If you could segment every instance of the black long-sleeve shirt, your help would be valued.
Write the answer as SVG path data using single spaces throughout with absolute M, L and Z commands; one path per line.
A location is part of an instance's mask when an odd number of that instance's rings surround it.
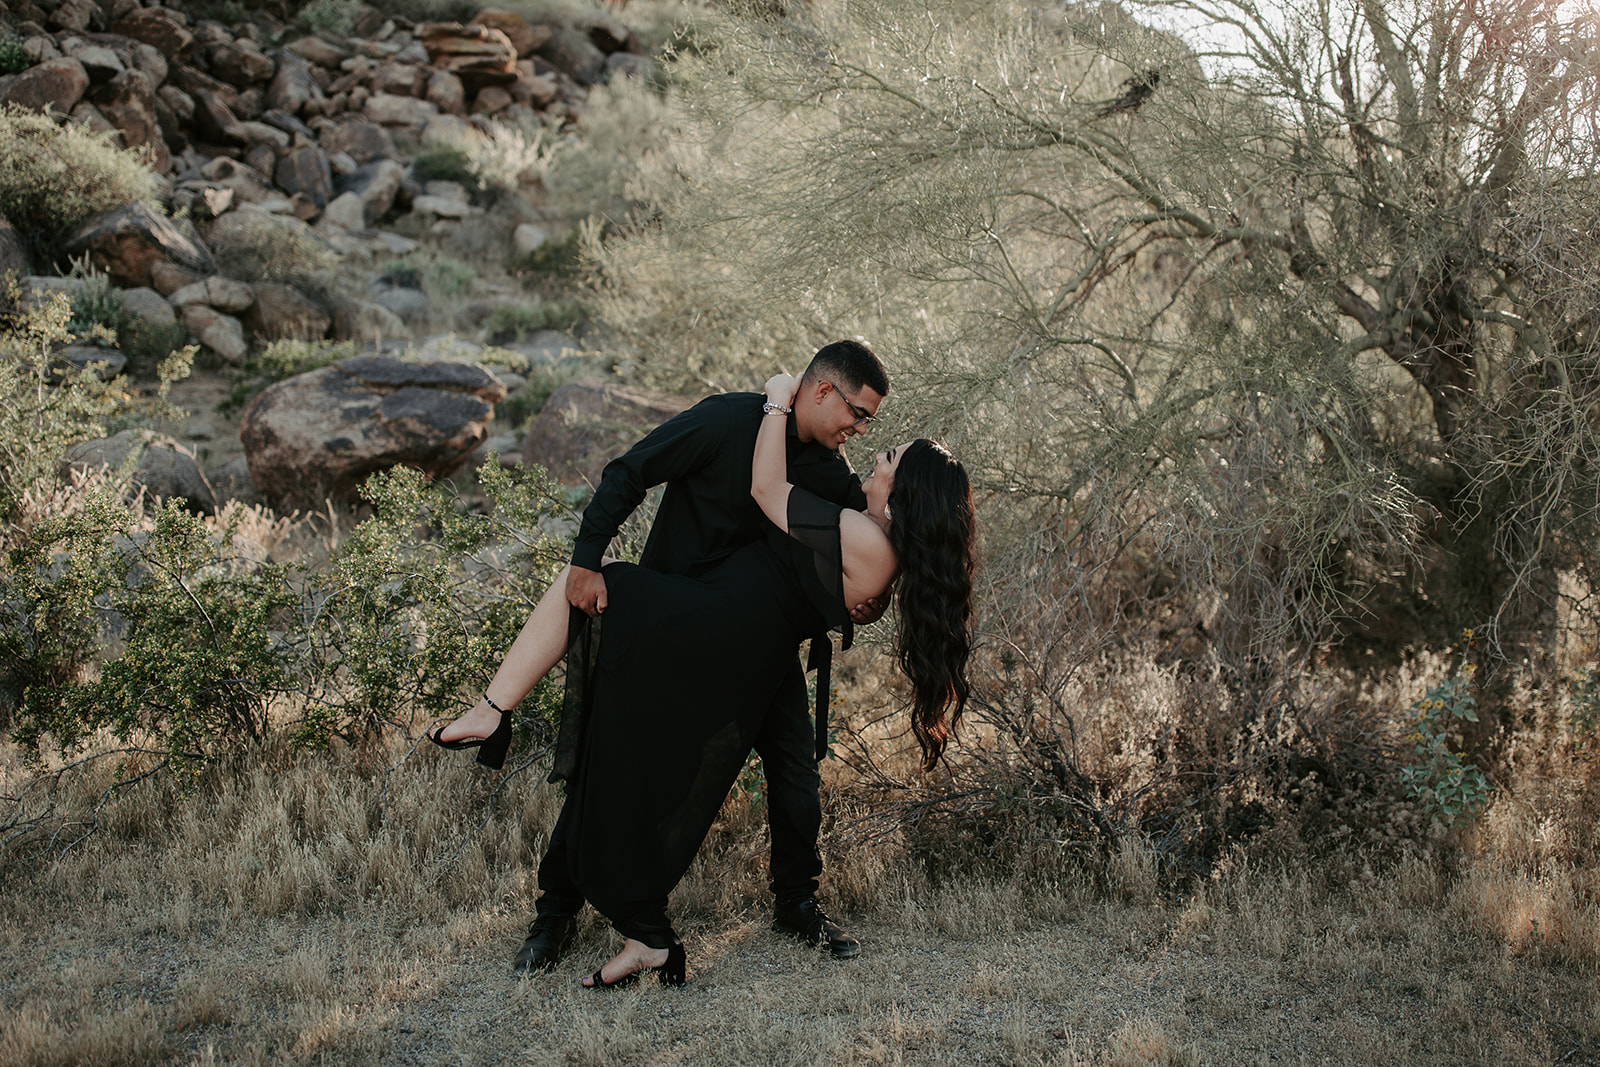
M 605 468 L 593 499 L 585 510 L 571 560 L 575 566 L 599 571 L 603 554 L 620 527 L 654 485 L 667 485 L 640 561 L 642 565 L 661 572 L 700 576 L 744 545 L 765 535 L 766 518 L 750 493 L 754 445 L 761 421 L 763 397 L 755 392 L 714 395 L 665 422 Z M 858 479 L 841 453 L 815 443 L 800 443 L 792 414 L 787 427 L 788 481 L 827 500 L 859 511 L 867 505 Z

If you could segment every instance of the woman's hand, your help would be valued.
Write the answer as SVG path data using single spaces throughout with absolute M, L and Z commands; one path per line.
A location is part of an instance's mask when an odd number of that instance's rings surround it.
M 791 407 L 799 386 L 799 379 L 792 375 L 780 372 L 769 379 L 764 387 L 767 400 L 772 403 L 786 407 Z

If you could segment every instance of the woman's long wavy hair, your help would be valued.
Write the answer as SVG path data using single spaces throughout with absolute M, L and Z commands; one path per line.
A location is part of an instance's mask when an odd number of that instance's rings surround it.
M 971 648 L 972 585 L 975 566 L 975 520 L 969 480 L 964 468 L 942 445 L 921 438 L 905 447 L 888 500 L 890 523 L 887 534 L 899 560 L 897 631 L 897 661 L 913 685 L 912 729 L 922 750 L 924 770 L 935 768 L 962 715 L 971 690 L 966 674 Z

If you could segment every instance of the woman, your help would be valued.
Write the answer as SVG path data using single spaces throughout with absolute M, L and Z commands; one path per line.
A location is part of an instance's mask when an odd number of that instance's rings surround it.
M 846 606 L 882 595 L 899 576 L 897 659 L 914 686 L 912 725 L 928 768 L 936 764 L 965 705 L 974 527 L 970 490 L 964 470 L 941 446 L 923 439 L 881 454 L 862 487 L 869 505 L 865 512 L 846 511 L 788 483 L 785 465 L 784 423 L 799 381 L 780 374 L 767 382 L 768 411 L 757 438 L 752 467 L 752 495 L 775 527 L 767 540 L 747 545 L 701 578 L 670 575 L 608 560 L 603 570 L 608 599 L 590 715 L 562 817 L 569 822 L 570 868 L 588 900 L 626 937 L 624 949 L 584 983 L 597 989 L 628 982 L 649 967 L 671 984 L 684 981 L 685 955 L 666 917 L 666 896 L 686 871 L 751 749 L 761 718 L 802 639 L 847 621 Z M 563 574 L 541 600 L 476 708 L 430 737 L 447 748 L 482 747 L 480 761 L 499 766 L 511 733 L 508 712 L 561 657 L 566 645 L 568 612 Z M 685 662 L 713 662 L 717 669 L 682 679 L 695 699 L 653 715 Z

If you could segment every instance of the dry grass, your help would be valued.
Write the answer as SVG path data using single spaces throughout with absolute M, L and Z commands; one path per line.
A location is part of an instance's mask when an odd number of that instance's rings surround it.
M 1506 855 L 1494 845 L 1524 838 L 1528 827 L 1495 809 L 1457 877 L 1416 859 L 1373 868 L 1358 853 L 1307 866 L 1225 861 L 1196 892 L 1177 900 L 1157 891 L 1150 857 L 1132 843 L 1113 859 L 1114 893 L 1092 890 L 1087 880 L 1025 872 L 933 882 L 915 866 L 860 850 L 830 857 L 834 888 L 855 902 L 846 918 L 866 947 L 861 959 L 840 965 L 768 932 L 761 814 L 737 795 L 674 902 L 691 954 L 691 985 L 596 996 L 576 984 L 614 948 L 614 935 L 590 915 L 571 958 L 549 976 L 517 983 L 507 967 L 532 909 L 534 866 L 560 795 L 526 770 L 487 804 L 499 780 L 456 756 L 377 747 L 291 761 L 271 751 L 215 771 L 188 794 L 150 782 L 109 808 L 101 833 L 48 868 L 9 883 L 0 910 L 0 1064 L 227 1063 L 962 1063 L 1044 1064 L 1363 1063 L 1600 1063 L 1594 872 L 1552 856 Z M 67 787 L 88 796 L 100 786 L 93 771 Z M 7 780 L 19 773 L 14 751 L 3 754 Z

